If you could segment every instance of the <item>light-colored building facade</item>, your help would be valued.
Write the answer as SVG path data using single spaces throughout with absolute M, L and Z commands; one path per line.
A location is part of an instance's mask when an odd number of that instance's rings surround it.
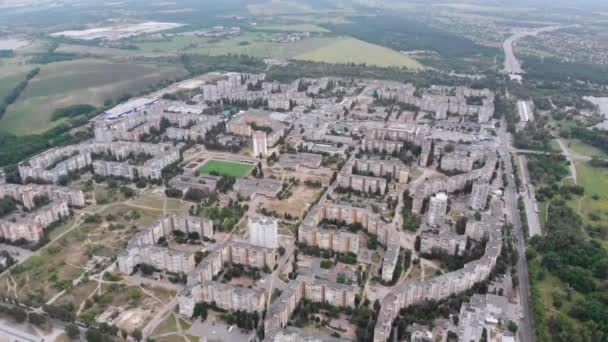
M 448 203 L 448 197 L 446 193 L 438 193 L 438 194 L 430 198 L 428 208 L 427 219 L 427 223 L 431 226 L 437 226 L 444 223 L 446 215 Z
M 253 245 L 269 248 L 278 248 L 278 221 L 274 218 L 262 216 L 256 216 L 249 218 L 249 231 L 250 243 Z
M 267 136 L 266 132 L 262 131 L 254 131 L 252 135 L 253 146 L 254 156 L 257 158 L 266 158 L 268 155 L 268 143 Z

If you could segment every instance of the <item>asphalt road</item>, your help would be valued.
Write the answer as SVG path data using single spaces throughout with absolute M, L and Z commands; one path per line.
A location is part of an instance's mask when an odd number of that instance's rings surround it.
M 503 48 L 505 55 L 504 70 L 503 68 L 504 73 L 509 74 L 522 74 L 523 70 L 519 61 L 515 55 L 514 51 L 514 47 L 518 40 L 527 36 L 535 36 L 541 33 L 556 30 L 563 27 L 550 26 L 552 27 L 547 27 L 539 28 L 531 30 L 520 30 L 516 32 L 511 36 L 506 39 L 503 43 Z
M 519 213 L 517 206 L 517 191 L 514 181 L 509 181 L 505 189 L 505 202 L 509 220 L 513 225 L 516 238 L 515 244 L 518 252 L 517 271 L 517 275 L 519 282 L 518 288 L 521 310 L 523 317 L 520 322 L 518 331 L 519 341 L 531 342 L 535 341 L 533 322 L 530 307 L 530 289 L 526 256 L 525 251 L 525 245 Z M 499 132 L 502 141 L 500 149 L 500 154 L 504 162 L 506 175 L 514 175 L 514 170 L 511 162 L 510 151 L 511 149 L 507 133 L 503 130 L 506 125 L 503 121 L 502 128 Z

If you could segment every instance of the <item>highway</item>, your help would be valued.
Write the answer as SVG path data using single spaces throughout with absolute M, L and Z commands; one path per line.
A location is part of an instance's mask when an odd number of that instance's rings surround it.
M 524 72 L 519 61 L 515 55 L 514 48 L 518 40 L 525 37 L 530 36 L 535 36 L 541 33 L 556 30 L 562 28 L 558 26 L 551 26 L 529 30 L 521 30 L 517 31 L 511 36 L 506 39 L 503 43 L 503 48 L 505 55 L 505 59 L 503 72 L 507 74 L 516 75 L 522 74 Z
M 519 298 L 521 312 L 523 317 L 520 321 L 518 333 L 520 341 L 532 342 L 535 340 L 533 322 L 529 303 L 530 299 L 530 287 L 525 249 L 525 243 L 517 203 L 517 197 L 518 195 L 514 180 L 511 177 L 505 189 L 504 198 L 508 217 L 513 226 L 516 239 L 515 244 L 518 252 L 517 273 L 519 284 L 517 289 Z M 503 160 L 506 174 L 513 176 L 514 172 L 510 154 L 511 148 L 508 135 L 505 129 L 506 124 L 503 122 L 498 133 L 501 138 L 501 144 L 499 152 Z

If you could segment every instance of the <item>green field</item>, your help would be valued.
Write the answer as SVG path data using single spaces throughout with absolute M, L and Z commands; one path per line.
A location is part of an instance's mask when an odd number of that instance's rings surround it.
M 608 155 L 601 150 L 593 146 L 587 144 L 578 139 L 569 139 L 568 141 L 569 147 L 571 151 L 577 154 L 589 156 L 591 157 L 608 158 Z
M 294 59 L 329 63 L 352 63 L 373 65 L 383 67 L 404 67 L 418 70 L 422 68 L 421 64 L 413 59 L 403 55 L 396 51 L 380 46 L 372 44 L 353 38 L 342 38 L 333 43 L 305 53 L 295 56 Z
M 255 28 L 262 30 L 273 30 L 277 31 L 296 32 L 310 32 L 325 33 L 330 31 L 320 26 L 312 24 L 295 24 L 291 25 L 287 25 L 267 26 L 259 26 Z
M 212 159 L 208 161 L 203 165 L 197 169 L 198 172 L 206 174 L 217 173 L 221 175 L 232 177 L 240 178 L 245 176 L 253 169 L 252 165 L 234 162 L 215 160 Z
M 23 81 L 27 72 L 19 72 L 4 76 L 0 76 L 0 101 L 3 101 L 6 96 L 22 81 Z
M 141 50 L 155 52 L 186 52 L 192 54 L 200 54 L 216 56 L 230 54 L 241 54 L 259 58 L 280 58 L 287 59 L 300 54 L 334 43 L 338 38 L 331 38 L 317 37 L 306 39 L 293 43 L 283 44 L 271 41 L 282 34 L 265 32 L 260 31 L 258 32 L 248 32 L 237 36 L 219 39 L 190 36 L 177 36 L 166 39 L 158 40 L 142 40 L 134 42 Z
M 161 67 L 154 65 L 112 62 L 94 59 L 84 59 L 72 61 L 55 63 L 42 66 L 39 75 L 30 81 L 28 86 L 15 103 L 8 108 L 7 112 L 0 122 L 0 129 L 18 134 L 40 133 L 62 121 L 51 122 L 51 115 L 55 109 L 77 104 L 85 103 L 97 106 L 102 104 L 106 99 L 113 99 L 128 93 L 135 93 L 155 84 L 164 79 L 172 79 L 186 74 L 183 69 L 175 67 Z

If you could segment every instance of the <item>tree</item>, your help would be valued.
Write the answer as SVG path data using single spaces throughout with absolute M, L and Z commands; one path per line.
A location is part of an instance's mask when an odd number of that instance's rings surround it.
M 9 314 L 17 323 L 21 323 L 25 321 L 27 318 L 27 312 L 23 309 L 18 307 L 14 307 L 10 309 Z
M 508 330 L 515 335 L 516 334 L 518 330 L 518 326 L 514 321 L 510 321 L 508 326 Z
M 201 320 L 206 320 L 207 316 L 207 305 L 204 303 L 196 303 L 193 310 L 193 317 L 201 317 Z
M 142 331 L 140 329 L 136 329 L 132 332 L 131 336 L 137 341 L 140 341 L 143 337 Z
M 29 314 L 29 322 L 37 326 L 44 326 L 46 323 L 47 325 L 48 320 L 46 316 L 36 313 L 33 312 Z
M 73 340 L 79 340 L 80 332 L 78 326 L 72 323 L 65 325 L 65 331 L 68 337 Z

